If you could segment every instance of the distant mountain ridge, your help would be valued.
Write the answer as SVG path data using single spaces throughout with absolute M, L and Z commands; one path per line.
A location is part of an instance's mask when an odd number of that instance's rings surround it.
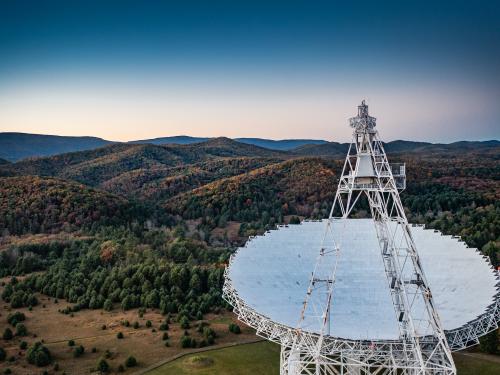
M 322 144 L 329 142 L 325 140 L 303 139 L 293 139 L 275 140 L 259 138 L 234 138 L 235 141 L 242 143 L 254 145 L 275 150 L 287 151 L 307 144 Z M 127 142 L 132 144 L 144 143 L 160 145 L 165 144 L 188 144 L 204 142 L 214 138 L 207 137 L 194 137 L 181 135 L 183 136 L 175 136 L 155 138 L 151 139 L 138 140 Z
M 153 144 L 157 145 L 168 144 L 189 144 L 203 142 L 212 138 L 208 137 L 195 137 L 189 136 L 182 135 L 178 136 L 161 137 L 149 139 L 136 140 L 127 142 L 133 144 Z
M 400 153 L 404 152 L 415 153 L 422 152 L 431 153 L 435 153 L 464 150 L 465 151 L 485 149 L 484 150 L 500 147 L 500 141 L 495 140 L 483 141 L 462 141 L 445 144 L 439 143 L 419 142 L 399 140 L 388 142 L 383 144 L 387 153 Z M 290 153 L 301 156 L 317 156 L 340 157 L 344 157 L 348 151 L 349 143 L 326 142 L 328 143 L 316 145 L 307 144 L 290 150 Z
M 43 135 L 23 133 L 5 132 L 0 134 L 0 159 L 13 162 L 28 158 L 49 156 L 80 151 L 93 150 L 110 144 L 131 145 L 145 144 L 158 145 L 189 145 L 221 139 L 217 138 L 182 136 L 163 137 L 125 142 L 115 142 L 96 137 L 86 137 Z M 306 156 L 329 156 L 333 157 L 344 156 L 348 147 L 347 143 L 328 142 L 324 140 L 304 139 L 296 139 L 274 140 L 258 138 L 237 138 L 233 141 L 243 144 L 290 153 L 291 155 Z M 386 143 L 387 152 L 445 151 L 462 148 L 466 149 L 477 148 L 487 148 L 500 146 L 500 141 L 494 140 L 481 142 L 477 141 L 463 141 L 446 144 L 436 144 L 425 142 L 416 142 L 399 140 Z
M 22 133 L 10 132 L 0 133 L 0 158 L 10 161 L 15 161 L 30 157 L 41 157 L 70 152 L 92 149 L 113 143 L 113 142 L 96 137 L 78 136 L 66 136 L 46 135 Z

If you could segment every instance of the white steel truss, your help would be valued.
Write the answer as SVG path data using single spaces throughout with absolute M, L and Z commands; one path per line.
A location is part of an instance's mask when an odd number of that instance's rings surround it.
M 347 219 L 361 196 L 367 197 L 375 225 L 388 282 L 399 330 L 402 347 L 401 353 L 404 360 L 401 367 L 396 366 L 394 370 L 401 371 L 408 369 L 411 374 L 455 374 L 456 370 L 446 338 L 415 246 L 399 195 L 397 183 L 376 129 L 376 119 L 368 115 L 368 107 L 364 101 L 358 108 L 358 115 L 350 119 L 353 135 L 325 232 L 325 238 L 330 234 L 332 220 Z M 300 358 L 289 357 L 288 362 L 293 362 L 294 374 L 324 374 L 334 373 L 329 364 L 331 359 L 322 357 L 321 352 L 324 336 L 329 335 L 330 319 L 330 310 L 334 299 L 335 277 L 337 261 L 332 264 L 325 258 L 329 256 L 337 258 L 342 255 L 338 237 L 331 233 L 331 247 L 324 241 L 312 276 L 297 329 L 299 333 L 291 347 L 291 353 L 298 353 L 296 348 L 300 333 L 309 319 L 321 319 L 319 338 L 311 356 Z M 404 166 L 398 166 L 400 181 L 404 173 Z M 359 362 L 346 364 L 358 368 Z
M 368 115 L 368 106 L 363 102 L 358 108 L 358 116 L 350 119 L 353 135 L 326 228 L 319 255 L 309 283 L 300 318 L 296 327 L 291 327 L 275 322 L 248 306 L 233 287 L 228 271 L 231 266 L 233 256 L 226 271 L 223 297 L 232 306 L 239 319 L 257 330 L 257 334 L 282 345 L 280 375 L 384 374 L 457 374 L 450 352 L 477 344 L 479 337 L 497 328 L 500 320 L 500 293 L 496 295 L 495 301 L 484 314 L 460 328 L 444 332 L 412 236 L 397 189 L 405 189 L 405 165 L 390 165 L 375 127 L 376 119 Z M 374 222 L 395 313 L 394 317 L 399 329 L 399 340 L 350 340 L 330 336 L 330 311 L 335 302 L 335 277 L 338 257 L 342 256 L 342 233 L 333 233 L 332 222 L 346 220 L 362 195 L 367 198 Z M 320 327 L 319 332 L 308 327 Z

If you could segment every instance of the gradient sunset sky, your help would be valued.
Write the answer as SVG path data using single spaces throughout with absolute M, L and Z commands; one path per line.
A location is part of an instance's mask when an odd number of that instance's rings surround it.
M 0 132 L 22 132 L 63 135 L 91 135 L 119 141 L 177 135 L 273 138 L 309 138 L 346 141 L 351 137 L 346 119 L 354 114 L 361 99 L 366 99 L 372 115 L 378 117 L 378 127 L 384 140 L 402 139 L 441 142 L 500 139 L 500 6 L 498 1 L 257 1 L 38 1 L 6 0 L 0 2 Z

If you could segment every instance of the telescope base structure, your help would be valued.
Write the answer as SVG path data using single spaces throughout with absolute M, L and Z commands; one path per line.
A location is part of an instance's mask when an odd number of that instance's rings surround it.
M 281 346 L 280 361 L 280 375 L 366 375 L 370 374 L 383 375 L 447 375 L 454 374 L 454 371 L 442 368 L 433 370 L 417 368 L 401 368 L 393 366 L 395 362 L 399 362 L 402 360 L 389 356 L 382 358 L 375 356 L 372 358 L 359 356 L 354 358 L 353 355 L 345 356 L 340 355 L 328 357 L 315 355 L 301 351 L 297 351 L 291 347 Z
M 498 327 L 498 275 L 486 258 L 468 250 L 463 244 L 410 226 L 399 193 L 406 187 L 405 166 L 390 164 L 376 128 L 376 118 L 369 116 L 368 107 L 364 101 L 358 107 L 358 115 L 349 120 L 354 133 L 347 154 L 332 208 L 321 232 L 315 230 L 315 224 L 301 224 L 296 230 L 284 228 L 249 240 L 237 262 L 231 256 L 222 295 L 233 307 L 239 319 L 257 330 L 257 334 L 281 345 L 281 374 L 300 375 L 374 374 L 455 375 L 456 370 L 451 351 L 474 344 L 481 335 Z M 351 219 L 363 200 L 368 203 L 372 220 L 370 233 L 363 219 Z M 469 282 L 483 275 L 487 278 L 487 290 L 482 285 L 474 291 Z M 473 292 L 459 297 L 465 285 Z M 475 266 L 482 271 L 463 276 Z M 458 269 L 460 278 L 452 281 Z M 232 285 L 232 275 L 237 286 Z

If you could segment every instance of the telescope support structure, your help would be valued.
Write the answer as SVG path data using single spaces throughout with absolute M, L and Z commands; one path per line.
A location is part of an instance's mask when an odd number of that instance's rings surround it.
M 456 375 L 456 370 L 446 336 L 441 324 L 410 229 L 399 194 L 405 187 L 405 164 L 389 164 L 383 145 L 375 128 L 377 119 L 368 115 L 368 107 L 364 101 L 358 108 L 358 115 L 350 119 L 353 135 L 331 211 L 328 219 L 322 244 L 304 301 L 300 318 L 292 340 L 288 343 L 282 343 L 280 375 L 359 375 L 363 374 L 434 375 Z M 325 340 L 330 334 L 330 326 L 336 323 L 330 320 L 331 310 L 335 303 L 335 277 L 338 260 L 342 255 L 342 233 L 333 233 L 331 224 L 337 220 L 341 221 L 347 219 L 363 195 L 367 199 L 376 230 L 385 271 L 394 309 L 394 318 L 399 330 L 399 342 L 374 342 L 358 343 L 364 350 L 353 344 L 352 348 L 342 346 L 334 347 L 331 340 Z M 322 327 L 313 341 L 305 332 L 310 324 Z M 383 357 L 376 354 L 384 344 L 388 348 Z M 374 350 L 370 355 L 371 346 Z

